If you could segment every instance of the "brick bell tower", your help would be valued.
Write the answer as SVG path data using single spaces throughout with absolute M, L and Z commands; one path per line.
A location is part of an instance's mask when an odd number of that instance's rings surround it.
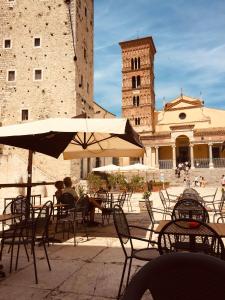
M 129 119 L 131 123 L 139 133 L 143 132 L 147 132 L 151 133 L 154 132 L 154 118 L 155 104 L 154 81 L 154 56 L 156 52 L 155 46 L 152 37 L 146 37 L 133 40 L 125 41 L 119 43 L 122 51 L 122 116 Z

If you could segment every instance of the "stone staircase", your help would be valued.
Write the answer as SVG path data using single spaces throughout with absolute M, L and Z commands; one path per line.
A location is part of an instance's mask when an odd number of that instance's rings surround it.
M 206 168 L 197 168 L 195 169 L 190 169 L 189 172 L 191 183 L 193 182 L 195 176 L 203 176 L 207 182 L 207 186 L 221 186 L 220 182 L 221 176 L 225 174 L 225 168 L 216 168 L 212 169 Z M 175 177 L 175 171 L 173 170 L 169 170 L 161 169 L 158 174 L 160 179 L 160 173 L 164 174 L 165 181 L 169 181 L 170 182 L 170 186 L 179 186 L 183 185 L 184 176 L 184 172 L 182 170 L 180 178 Z

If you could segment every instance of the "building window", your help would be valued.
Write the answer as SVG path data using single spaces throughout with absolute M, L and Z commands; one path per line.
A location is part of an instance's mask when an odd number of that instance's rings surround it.
M 16 74 L 15 70 L 9 70 L 7 76 L 7 81 L 8 81 L 12 82 L 16 80 Z
M 139 106 L 139 96 L 137 96 L 136 99 L 136 106 Z
M 140 57 L 138 57 L 138 69 L 140 69 L 141 65 L 140 61 Z
M 81 75 L 80 80 L 79 87 L 83 87 L 83 75 Z
M 132 57 L 131 62 L 131 68 L 133 71 L 134 67 L 134 59 Z
M 11 49 L 12 48 L 12 44 L 10 39 L 5 39 L 4 42 L 4 49 Z
M 139 74 L 136 79 L 137 87 L 140 87 L 141 85 L 141 80 Z
M 179 114 L 179 118 L 182 120 L 186 118 L 186 114 L 182 112 L 182 113 Z
M 87 59 L 87 52 L 85 47 L 84 49 L 84 56 L 85 62 Z
M 22 121 L 24 121 L 28 120 L 28 110 L 27 109 L 23 109 L 21 112 L 21 117 Z
M 141 80 L 140 75 L 136 76 L 132 76 L 132 88 L 139 88 L 141 85 Z
M 34 80 L 38 80 L 36 81 L 42 80 L 42 70 L 40 69 L 35 69 L 34 72 Z
M 85 7 L 85 15 L 87 18 L 87 7 Z
M 135 118 L 135 125 L 140 125 L 140 118 L 138 117 L 139 118 Z
M 87 92 L 89 95 L 89 83 L 87 83 Z
M 37 38 L 34 38 L 34 47 L 41 47 L 41 39 L 39 37 L 35 37 Z
M 133 106 L 134 106 L 138 107 L 139 105 L 139 96 L 133 96 Z

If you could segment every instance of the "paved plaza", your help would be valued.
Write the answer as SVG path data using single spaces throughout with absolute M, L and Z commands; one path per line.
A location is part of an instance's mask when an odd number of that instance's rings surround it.
M 29 263 L 22 248 L 19 263 L 18 271 L 14 271 L 9 275 L 9 255 L 6 251 L 8 247 L 5 247 L 2 263 L 7 276 L 0 281 L 0 299 L 12 300 L 41 299 L 90 300 L 116 299 L 124 260 L 124 256 L 115 232 L 112 218 L 109 225 L 92 227 L 88 228 L 90 236 L 88 242 L 83 236 L 78 236 L 78 245 L 74 247 L 72 238 L 62 243 L 48 246 L 48 250 L 52 271 L 49 271 L 42 247 L 36 247 L 39 284 L 35 284 L 32 259 Z M 130 223 L 143 226 L 148 228 L 149 222 L 149 218 L 146 212 L 140 212 L 139 205 L 139 201 L 142 197 L 142 194 L 133 194 L 132 199 L 133 211 L 127 214 Z M 213 194 L 216 187 L 196 188 L 201 195 Z M 157 191 L 151 195 L 154 207 L 162 207 L 159 198 Z M 132 273 L 135 273 L 145 262 L 133 260 Z M 169 193 L 179 195 L 182 191 L 184 187 L 175 187 L 169 189 Z M 144 299 L 151 299 L 150 295 L 146 294 Z M 144 245 L 139 242 L 136 246 L 140 247 Z M 217 198 L 219 199 L 221 191 L 219 190 Z M 124 210 L 127 212 L 126 205 Z

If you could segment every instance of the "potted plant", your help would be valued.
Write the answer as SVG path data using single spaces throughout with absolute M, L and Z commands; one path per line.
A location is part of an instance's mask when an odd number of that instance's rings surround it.
M 143 194 L 142 199 L 145 199 L 143 200 L 139 200 L 139 204 L 140 212 L 144 212 L 147 211 L 146 204 L 145 206 L 145 201 L 146 199 L 149 200 L 151 195 L 151 191 L 145 191 Z M 150 201 L 151 203 L 152 206 L 152 201 Z

